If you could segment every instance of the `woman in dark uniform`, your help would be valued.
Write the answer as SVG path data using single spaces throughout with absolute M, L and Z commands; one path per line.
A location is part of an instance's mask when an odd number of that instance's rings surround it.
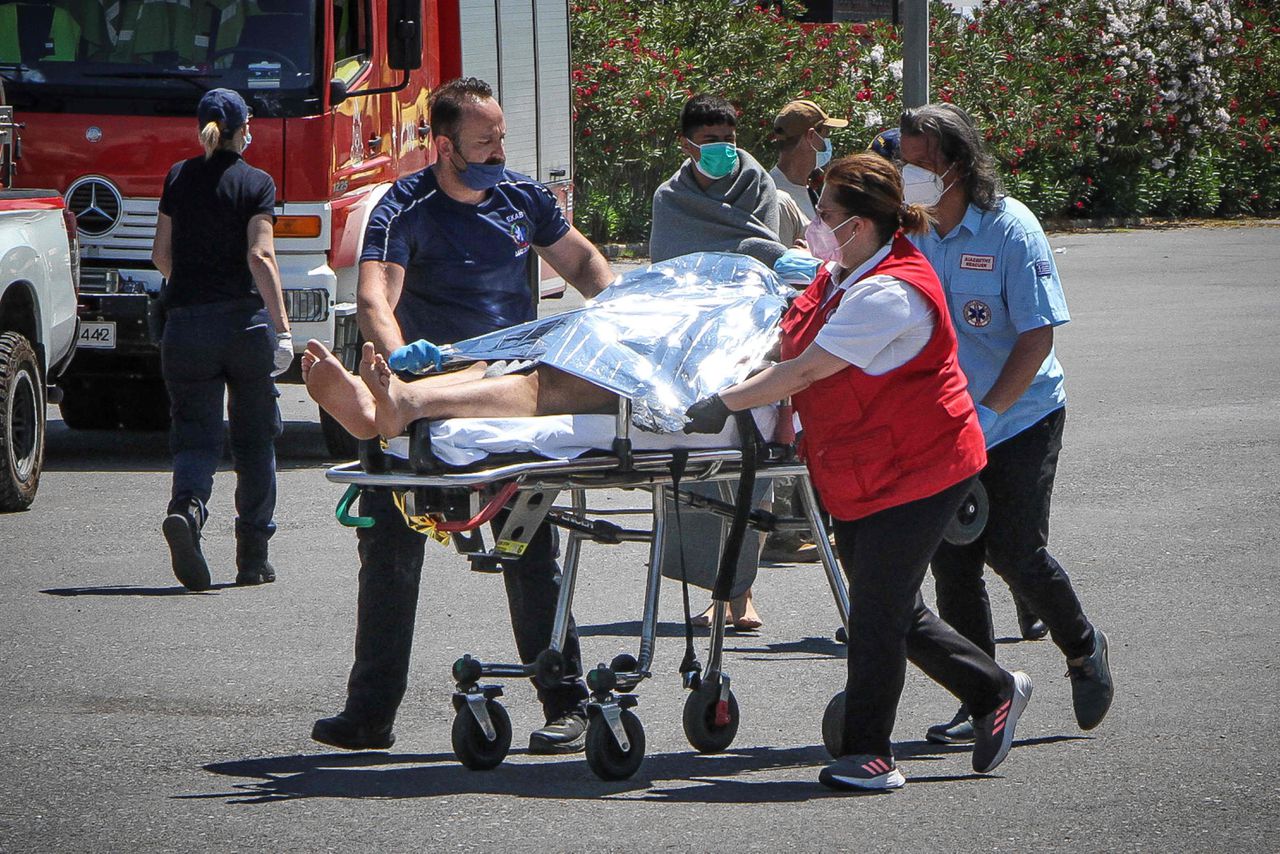
M 986 460 L 983 435 L 958 362 L 956 338 L 938 278 L 924 256 L 904 237 L 929 225 L 927 209 L 903 203 L 901 179 L 893 164 L 873 153 L 837 160 L 826 173 L 824 187 L 806 237 L 812 254 L 827 262 L 782 319 L 782 362 L 689 408 L 689 430 L 719 432 L 730 412 L 791 397 L 805 431 L 801 449 L 820 499 L 832 517 L 837 551 L 850 587 L 848 662 L 841 756 L 820 774 L 821 783 L 840 789 L 889 789 L 905 783 L 893 757 L 890 740 L 908 658 L 974 709 L 977 738 L 971 765 L 981 774 L 993 770 L 1007 755 L 1018 719 L 1030 697 L 1033 685 L 1025 674 L 1004 672 L 989 656 L 935 616 L 923 603 L 919 589 L 935 547 Z
M 248 106 L 237 92 L 214 88 L 201 99 L 197 115 L 204 154 L 175 164 L 167 176 L 161 198 L 152 260 L 166 279 L 164 294 L 167 318 L 161 346 L 163 376 L 171 399 L 173 471 L 171 499 L 163 526 L 176 578 L 190 590 L 208 590 L 212 578 L 200 545 L 214 474 L 222 454 L 224 389 L 228 398 L 229 432 L 236 475 L 236 584 L 253 585 L 275 581 L 275 572 L 268 559 L 268 541 L 275 529 L 273 518 L 276 495 L 274 442 L 282 430 L 274 378 L 288 368 L 294 351 L 273 246 L 275 187 L 272 177 L 243 161 L 242 153 L 250 142 Z

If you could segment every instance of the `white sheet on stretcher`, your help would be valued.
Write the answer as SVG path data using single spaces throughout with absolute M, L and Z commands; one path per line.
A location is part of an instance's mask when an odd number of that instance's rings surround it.
M 491 454 L 532 453 L 549 459 L 569 460 L 594 450 L 611 451 L 615 434 L 615 415 L 594 414 L 511 418 L 455 418 L 431 424 L 432 451 L 438 459 L 448 465 L 459 466 L 473 464 Z M 634 429 L 630 432 L 634 451 L 667 450 L 674 449 L 737 448 L 740 444 L 735 423 L 731 418 L 721 434 L 652 433 Z M 762 437 L 772 437 L 777 418 L 777 409 L 771 405 L 752 410 Z M 402 435 L 388 442 L 387 453 L 402 458 L 408 457 L 408 438 Z

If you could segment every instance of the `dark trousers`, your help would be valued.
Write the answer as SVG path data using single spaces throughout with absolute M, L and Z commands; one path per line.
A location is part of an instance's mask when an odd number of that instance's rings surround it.
M 211 495 L 214 474 L 222 457 L 224 437 L 223 414 L 225 389 L 230 442 L 237 481 L 235 497 L 237 538 L 264 542 L 276 531 L 273 517 L 276 500 L 276 465 L 274 443 L 283 430 L 272 373 L 275 338 L 269 315 L 258 300 L 235 301 L 172 309 L 168 314 L 161 345 L 162 373 L 171 401 L 170 445 L 173 456 L 173 475 L 170 510 L 184 506 L 193 497 L 206 504 Z
M 348 680 L 347 715 L 373 726 L 391 725 L 405 695 L 426 539 L 406 526 L 388 491 L 376 490 L 363 493 L 359 513 L 375 520 L 374 526 L 357 530 L 360 562 L 355 660 Z M 520 559 L 503 562 L 503 574 L 513 631 L 522 663 L 529 663 L 550 645 L 560 581 L 553 528 L 543 524 Z M 580 678 L 573 683 L 536 691 L 548 721 L 580 706 L 588 691 Z M 563 652 L 569 673 L 582 675 L 577 629 L 571 621 Z
M 995 653 L 993 621 L 983 575 L 984 565 L 989 565 L 1049 628 L 1052 639 L 1068 659 L 1091 653 L 1094 633 L 1065 571 L 1047 551 L 1050 503 L 1065 421 L 1065 408 L 1058 409 L 1013 438 L 988 450 L 988 464 L 979 475 L 990 500 L 989 520 L 981 537 L 965 547 L 942 543 L 932 560 L 939 616 L 993 657 Z
M 855 521 L 833 521 L 837 552 L 849 582 L 850 610 L 844 739 L 844 754 L 892 755 L 890 740 L 908 660 L 967 704 L 978 717 L 995 709 L 1011 678 L 992 659 L 927 609 L 919 592 L 930 559 L 950 518 L 954 516 L 974 479 L 968 479 L 933 496 L 896 506 Z

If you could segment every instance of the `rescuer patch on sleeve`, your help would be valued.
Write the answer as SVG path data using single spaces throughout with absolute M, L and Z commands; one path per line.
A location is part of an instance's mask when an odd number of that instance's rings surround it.
M 1046 259 L 1041 259 L 1034 262 L 1034 268 L 1036 276 L 1041 277 L 1048 277 L 1052 275 L 1052 266 L 1050 261 Z

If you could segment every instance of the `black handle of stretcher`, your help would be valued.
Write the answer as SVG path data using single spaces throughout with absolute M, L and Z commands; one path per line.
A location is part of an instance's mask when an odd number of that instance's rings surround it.
M 733 413 L 742 443 L 742 471 L 739 479 L 735 511 L 726 540 L 711 597 L 720 601 L 728 601 L 736 579 L 738 563 L 750 513 L 756 477 L 757 451 L 757 427 L 749 410 Z

